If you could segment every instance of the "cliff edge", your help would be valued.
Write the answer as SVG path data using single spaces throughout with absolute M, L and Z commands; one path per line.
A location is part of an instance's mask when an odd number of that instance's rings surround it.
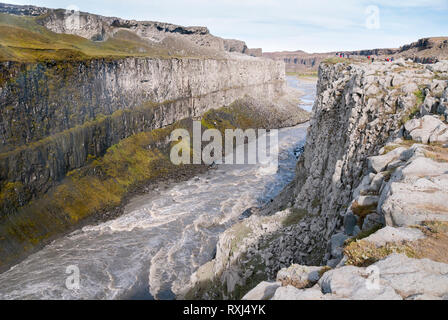
M 187 297 L 202 298 L 289 299 L 439 299 L 447 297 L 448 291 L 446 273 L 448 262 L 445 257 L 448 215 L 446 186 L 448 129 L 447 123 L 448 61 L 425 65 L 399 59 L 393 63 L 355 63 L 328 61 L 320 64 L 317 99 L 313 109 L 305 150 L 298 163 L 295 182 L 290 186 L 268 207 L 232 228 L 220 237 L 216 258 L 193 275 Z

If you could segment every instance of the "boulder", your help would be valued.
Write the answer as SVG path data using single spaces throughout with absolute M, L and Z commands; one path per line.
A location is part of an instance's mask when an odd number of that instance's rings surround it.
M 343 247 L 345 241 L 349 238 L 346 234 L 342 233 L 338 233 L 334 235 L 333 235 L 330 240 L 331 250 L 332 252 L 337 250 L 339 248 Z
M 424 116 L 432 114 L 437 112 L 437 108 L 439 101 L 439 100 L 433 97 L 428 95 L 425 99 L 423 103 L 420 108 L 420 114 Z
M 415 228 L 405 228 L 407 227 L 395 228 L 390 226 L 386 226 L 385 228 L 379 230 L 375 233 L 362 240 L 370 242 L 374 244 L 379 247 L 387 244 L 385 243 L 389 243 L 405 241 L 414 241 L 425 238 L 424 234 L 419 230 Z
M 375 212 L 366 216 L 363 223 L 362 228 L 363 231 L 367 231 L 379 226 L 383 226 L 385 225 L 385 221 L 384 216 Z
M 259 284 L 253 289 L 246 294 L 242 299 L 243 300 L 267 300 L 271 299 L 274 295 L 276 291 L 281 285 L 280 283 L 270 282 L 262 282 Z
M 344 230 L 345 234 L 350 235 L 348 236 L 353 236 L 355 227 L 357 225 L 359 218 L 356 216 L 351 212 L 350 212 L 344 216 Z
M 370 169 L 376 173 L 378 173 L 385 170 L 388 164 L 393 161 L 399 159 L 402 152 L 406 151 L 406 148 L 402 147 L 400 147 L 391 151 L 384 155 L 369 157 L 368 159 L 368 163 L 369 169 Z
M 446 133 L 448 129 L 447 125 L 440 120 L 432 116 L 427 115 L 420 119 L 414 119 L 409 121 L 405 125 L 405 135 L 409 137 L 413 140 L 426 144 L 430 142 L 444 142 L 448 141 L 448 136 Z
M 448 62 L 446 61 L 441 61 L 434 64 L 430 64 L 426 66 L 427 69 L 433 72 L 448 72 Z
M 278 288 L 272 300 L 323 300 L 324 296 L 321 291 L 317 288 L 313 288 L 304 290 L 300 290 L 292 286 L 288 286 L 286 287 L 282 287 Z
M 377 205 L 379 200 L 379 197 L 377 196 L 361 196 L 356 200 L 359 206 L 370 206 Z
M 448 174 L 445 175 L 434 182 L 427 180 L 426 186 L 422 184 L 422 178 L 413 182 L 404 183 L 402 182 L 395 182 L 391 183 L 388 194 L 381 208 L 386 220 L 387 224 L 393 226 L 407 226 L 418 225 L 425 221 L 448 221 L 448 194 L 445 188 L 448 181 Z
M 289 268 L 285 268 L 280 270 L 277 275 L 277 282 L 281 283 L 283 287 L 290 285 L 295 287 L 299 289 L 307 288 L 311 287 L 317 283 L 321 276 L 325 271 L 327 267 L 316 267 L 304 266 L 293 264 Z
M 401 89 L 405 94 L 413 93 L 418 90 L 418 85 L 412 82 L 411 83 L 407 83 L 402 86 Z
M 394 289 L 404 298 L 406 298 L 417 295 L 428 295 L 432 297 L 442 297 L 448 294 L 448 264 L 440 263 L 427 259 L 413 259 L 401 254 L 393 254 L 388 257 L 374 264 L 375 267 L 379 268 L 381 280 Z
M 345 298 L 353 300 L 402 300 L 401 296 L 391 287 L 380 282 L 377 286 L 372 285 L 373 280 L 369 279 L 370 273 L 367 269 L 350 266 L 344 266 L 344 267 L 328 271 L 322 277 L 319 281 L 319 284 L 324 294 L 332 294 L 340 298 Z

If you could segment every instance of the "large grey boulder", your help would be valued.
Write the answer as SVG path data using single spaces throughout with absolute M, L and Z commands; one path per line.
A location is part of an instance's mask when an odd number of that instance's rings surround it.
M 324 294 L 331 294 L 335 295 L 339 298 L 347 298 L 353 300 L 402 300 L 401 296 L 391 287 L 380 282 L 376 287 L 373 280 L 369 279 L 370 273 L 365 269 L 352 266 L 346 266 L 329 271 L 323 275 L 319 282 L 319 284 Z
M 277 282 L 262 282 L 259 284 L 253 289 L 246 294 L 242 299 L 243 300 L 268 300 L 272 298 L 279 287 L 281 287 L 281 284 Z
M 424 116 L 429 115 L 432 113 L 436 113 L 437 111 L 437 107 L 439 103 L 439 100 L 434 97 L 427 95 L 429 96 L 426 96 L 424 101 L 422 105 L 421 104 L 420 113 Z
M 448 163 L 437 162 L 425 157 L 418 157 L 413 159 L 405 168 L 399 169 L 398 173 L 392 176 L 391 180 L 381 195 L 382 202 L 380 202 L 381 210 L 385 217 L 387 224 L 391 226 L 410 226 L 419 224 L 425 221 L 448 221 Z
M 355 228 L 356 227 L 359 220 L 360 219 L 351 212 L 348 212 L 344 217 L 344 233 L 350 236 L 351 236 L 354 234 Z
M 287 287 L 282 287 L 278 289 L 272 299 L 273 300 L 323 300 L 324 296 L 318 287 L 309 289 L 303 290 L 298 289 L 292 286 L 285 286 Z
M 383 226 L 385 225 L 385 219 L 383 215 L 376 212 L 371 214 L 370 214 L 365 217 L 362 227 L 362 230 L 365 231 L 371 230 L 376 227 Z
M 372 243 L 379 247 L 387 244 L 385 243 L 389 243 L 405 241 L 414 241 L 425 238 L 424 234 L 419 230 L 415 228 L 407 228 L 403 227 L 399 228 L 395 228 L 390 226 L 386 226 L 385 228 L 379 230 L 375 233 L 366 238 L 362 239 Z
M 393 161 L 399 159 L 402 152 L 406 151 L 406 148 L 402 147 L 400 147 L 391 151 L 384 155 L 369 157 L 368 159 L 368 163 L 369 169 L 370 169 L 376 173 L 378 173 L 386 169 L 387 165 Z
M 448 61 L 441 61 L 434 64 L 430 64 L 426 66 L 427 69 L 433 72 L 448 72 Z
M 447 125 L 437 118 L 432 116 L 427 115 L 422 118 L 418 119 L 413 119 L 409 121 L 405 124 L 405 135 L 409 137 L 413 140 L 426 144 L 430 142 L 444 142 L 448 141 L 448 129 Z
M 400 254 L 394 254 L 374 264 L 375 267 L 379 268 L 381 280 L 394 289 L 404 298 L 416 295 L 428 295 L 438 297 L 442 297 L 448 294 L 448 264 L 440 263 L 427 259 L 412 259 Z

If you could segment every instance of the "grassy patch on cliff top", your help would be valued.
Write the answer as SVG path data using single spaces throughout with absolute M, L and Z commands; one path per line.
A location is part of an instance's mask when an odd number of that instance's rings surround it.
M 22 17 L 6 14 L 0 14 L 0 61 L 37 62 L 37 61 L 62 60 L 79 60 L 91 58 L 106 58 L 143 57 L 176 58 L 176 56 L 170 54 L 166 47 L 150 43 L 142 39 L 135 34 L 125 30 L 117 32 L 114 37 L 104 41 L 92 41 L 75 35 L 54 33 L 39 24 L 37 20 L 41 17 Z
M 328 64 L 332 64 L 334 65 L 340 63 L 353 63 L 353 61 L 349 59 L 345 58 L 336 57 L 332 57 L 324 60 L 323 62 Z

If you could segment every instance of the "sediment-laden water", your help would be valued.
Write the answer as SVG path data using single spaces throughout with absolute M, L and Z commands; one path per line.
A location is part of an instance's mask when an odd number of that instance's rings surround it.
M 113 220 L 96 225 L 88 226 L 52 242 L 44 248 L 0 275 L 0 299 L 118 299 L 122 298 L 145 299 L 173 299 L 198 267 L 213 258 L 219 235 L 237 221 L 246 209 L 259 206 L 275 197 L 294 177 L 298 153 L 305 141 L 307 124 L 279 130 L 279 170 L 268 170 L 260 165 L 220 165 L 204 174 L 172 186 L 133 198 L 126 207 L 123 215 Z M 288 83 L 304 92 L 305 109 L 314 99 L 315 84 L 298 81 L 289 76 Z M 73 278 L 73 267 L 79 270 L 79 288 L 67 288 L 66 281 Z
M 307 111 L 311 112 L 314 102 L 316 94 L 316 81 L 309 79 L 301 79 L 292 76 L 288 76 L 287 81 L 288 85 L 294 88 L 298 89 L 303 92 L 303 96 L 301 98 L 302 101 L 301 108 Z

